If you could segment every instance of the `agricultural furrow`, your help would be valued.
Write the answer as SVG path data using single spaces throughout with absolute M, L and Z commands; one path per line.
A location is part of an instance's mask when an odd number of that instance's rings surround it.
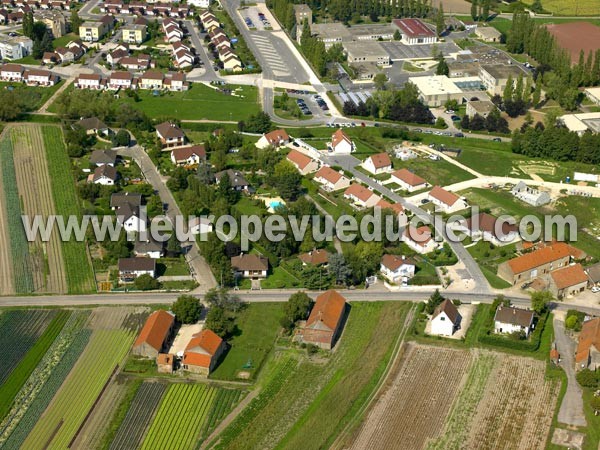
M 15 293 L 14 288 L 12 268 L 9 245 L 2 245 L 0 248 L 0 295 L 9 295 Z M 8 227 L 6 202 L 4 189 L 0 189 L 0 241 L 5 243 L 10 242 L 10 235 Z M 3 186 L 3 160 L 2 155 L 3 151 L 2 146 L 7 145 L 6 142 L 9 142 L 5 131 L 0 137 L 0 186 Z
M 11 135 L 14 148 L 14 158 L 17 182 L 23 205 L 23 211 L 32 221 L 35 216 L 41 216 L 45 220 L 56 211 L 52 197 L 51 181 L 46 161 L 43 140 L 40 127 L 33 125 L 25 125 L 12 129 Z M 45 242 L 37 235 L 35 242 L 30 243 L 31 262 L 33 267 L 35 290 L 40 291 L 58 293 L 66 293 L 67 289 L 60 238 L 57 233 L 52 233 L 49 240 Z

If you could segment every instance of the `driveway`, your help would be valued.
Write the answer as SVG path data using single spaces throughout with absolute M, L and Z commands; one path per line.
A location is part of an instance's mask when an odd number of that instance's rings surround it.
M 160 197 L 162 202 L 168 206 L 166 214 L 173 222 L 175 216 L 182 216 L 181 212 L 172 194 L 166 185 L 166 179 L 159 174 L 155 166 L 145 151 L 142 146 L 135 146 L 130 148 L 119 150 L 119 155 L 130 157 L 137 163 L 146 179 L 153 187 Z M 197 243 L 195 241 L 186 248 L 185 256 L 191 271 L 192 275 L 199 284 L 199 289 L 204 291 L 216 286 L 216 281 L 208 265 L 205 260 L 200 254 Z
M 574 366 L 574 358 L 576 347 L 575 343 L 565 332 L 564 322 L 565 312 L 555 312 L 553 323 L 557 348 L 560 354 L 561 360 L 560 364 L 567 376 L 568 382 L 567 389 L 558 414 L 558 421 L 567 425 L 580 426 L 587 426 L 583 408 L 582 390 L 576 380 L 576 376 Z

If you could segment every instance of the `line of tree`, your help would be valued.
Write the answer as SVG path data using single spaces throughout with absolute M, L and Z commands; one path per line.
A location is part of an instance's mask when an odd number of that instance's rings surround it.
M 324 76 L 327 71 L 327 65 L 331 62 L 343 62 L 346 58 L 343 48 L 341 44 L 335 44 L 326 50 L 325 45 L 321 40 L 316 37 L 311 35 L 310 26 L 307 21 L 304 21 L 300 44 L 304 55 L 313 66 L 315 70 L 320 76 Z
M 38 21 L 34 21 L 33 12 L 30 11 L 24 14 L 22 28 L 23 34 L 33 40 L 32 55 L 35 59 L 42 59 L 44 52 L 53 52 L 52 37 L 45 23 Z
M 558 126 L 545 127 L 542 123 L 538 122 L 534 127 L 528 126 L 524 129 L 514 131 L 512 137 L 512 152 L 532 157 L 538 157 L 547 158 L 559 161 L 574 161 L 591 164 L 600 164 L 600 135 L 587 132 L 580 136 L 576 133 L 570 131 L 564 127 Z
M 476 114 L 471 118 L 467 115 L 463 116 L 461 123 L 461 128 L 464 130 L 481 131 L 486 130 L 489 132 L 503 133 L 508 134 L 510 131 L 507 120 L 503 118 L 498 110 L 494 109 L 485 118 L 478 114 Z
M 409 82 L 404 85 L 403 89 L 396 90 L 393 86 L 388 85 L 383 89 L 377 90 L 373 94 L 365 103 L 361 102 L 357 105 L 349 101 L 344 103 L 343 108 L 344 115 L 352 115 L 364 117 L 372 117 L 410 123 L 431 124 L 434 122 L 434 117 L 431 113 L 428 107 L 421 102 L 418 97 L 418 91 L 415 85 Z
M 471 0 L 471 8 L 470 13 L 473 20 L 478 21 L 486 21 L 489 19 L 490 13 L 491 0 Z

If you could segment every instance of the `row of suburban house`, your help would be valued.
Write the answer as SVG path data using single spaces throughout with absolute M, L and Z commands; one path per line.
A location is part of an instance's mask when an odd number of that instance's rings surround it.
M 45 70 L 27 69 L 20 65 L 16 64 L 9 64 L 11 63 L 0 66 L 0 81 L 17 82 L 23 82 L 30 86 L 41 86 L 46 87 L 55 85 L 60 80 L 59 76 Z
M 162 26 L 166 41 L 172 44 L 172 54 L 175 65 L 180 68 L 185 68 L 192 67 L 195 61 L 195 57 L 191 50 L 190 46 L 182 42 L 184 37 L 184 33 L 178 22 L 171 18 L 163 20 Z
M 141 16 L 150 16 L 177 17 L 186 17 L 192 14 L 191 9 L 186 4 L 174 3 L 148 2 L 133 1 L 126 3 L 120 0 L 105 0 L 100 6 L 100 12 L 114 14 L 131 14 Z
M 0 25 L 15 24 L 22 23 L 25 14 L 37 10 L 49 10 L 53 9 L 62 10 L 69 10 L 72 2 L 69 0 L 0 0 Z
M 175 72 L 170 72 L 166 74 L 156 71 L 148 71 L 138 77 L 127 71 L 116 71 L 111 73 L 108 79 L 98 74 L 79 74 L 74 83 L 75 87 L 82 89 L 102 90 L 106 89 L 110 90 L 129 89 L 156 90 L 184 91 L 189 88 L 185 73 Z
M 61 64 L 70 63 L 79 59 L 87 52 L 87 48 L 81 41 L 77 40 L 75 41 L 71 41 L 64 47 L 57 47 L 54 52 L 44 52 L 42 59 L 43 64 Z
M 218 54 L 219 59 L 222 63 L 224 69 L 229 71 L 238 72 L 242 70 L 242 65 L 241 61 L 232 48 L 232 43 L 225 33 L 220 27 L 220 24 L 214 15 L 209 11 L 204 11 L 199 17 L 203 27 L 208 34 L 208 38 Z

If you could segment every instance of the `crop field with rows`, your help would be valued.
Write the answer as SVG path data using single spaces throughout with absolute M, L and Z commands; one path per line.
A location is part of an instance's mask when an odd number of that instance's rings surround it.
M 219 389 L 199 384 L 173 384 L 168 389 L 160 405 L 148 432 L 141 446 L 141 450 L 172 450 L 191 449 L 195 448 L 202 427 L 207 418 L 217 393 Z

